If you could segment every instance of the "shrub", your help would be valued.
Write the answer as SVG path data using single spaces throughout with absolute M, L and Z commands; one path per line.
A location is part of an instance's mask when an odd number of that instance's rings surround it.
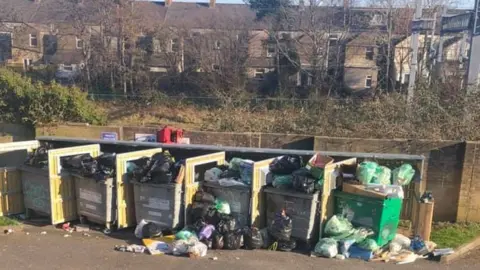
M 49 84 L 45 84 L 40 82 L 34 83 L 28 78 L 24 77 L 19 74 L 7 69 L 2 68 L 0 71 L 0 120 L 8 122 L 25 124 L 33 126 L 41 124 L 70 121 L 77 122 L 86 122 L 92 124 L 103 124 L 105 120 L 104 116 L 96 109 L 95 104 L 87 99 L 87 94 L 74 87 L 65 87 L 53 82 Z

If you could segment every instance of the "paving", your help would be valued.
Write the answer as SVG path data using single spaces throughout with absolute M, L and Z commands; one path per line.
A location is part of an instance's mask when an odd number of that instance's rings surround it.
M 88 233 L 90 236 L 75 232 L 69 237 L 64 237 L 67 233 L 52 226 L 35 226 L 25 225 L 23 230 L 15 229 L 14 233 L 6 235 L 0 235 L 0 256 L 2 264 L 1 269 L 116 269 L 151 269 L 200 270 L 205 269 L 214 270 L 277 269 L 296 269 L 300 270 L 315 269 L 418 269 L 426 270 L 431 269 L 480 269 L 480 251 L 469 254 L 466 258 L 451 265 L 446 265 L 425 260 L 420 260 L 412 264 L 404 265 L 396 265 L 377 262 L 366 262 L 351 259 L 342 261 L 333 259 L 313 258 L 303 254 L 267 251 L 263 250 L 249 251 L 244 250 L 232 251 L 209 251 L 207 258 L 195 259 L 165 255 L 153 256 L 145 254 L 136 254 L 113 251 L 114 246 L 131 243 L 138 243 L 132 237 L 132 232 L 114 233 L 108 236 L 104 235 L 100 232 L 92 231 Z M 215 256 L 219 260 L 211 260 Z

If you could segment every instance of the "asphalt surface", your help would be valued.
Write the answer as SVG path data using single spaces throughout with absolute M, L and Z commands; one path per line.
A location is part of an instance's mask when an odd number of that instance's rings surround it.
M 406 265 L 398 265 L 376 262 L 366 262 L 354 259 L 341 261 L 333 259 L 313 258 L 303 254 L 267 251 L 263 250 L 249 251 L 244 250 L 232 251 L 209 251 L 207 258 L 195 259 L 165 255 L 153 256 L 145 254 L 137 254 L 114 251 L 114 246 L 130 243 L 135 243 L 130 233 L 114 234 L 106 236 L 99 232 L 89 231 L 90 236 L 86 236 L 81 233 L 75 232 L 69 237 L 63 237 L 68 233 L 50 226 L 41 227 L 35 226 L 25 226 L 22 231 L 17 227 L 11 235 L 0 234 L 0 247 L 1 269 L 116 269 L 160 269 L 165 270 L 170 269 L 181 270 L 196 269 L 222 270 L 226 269 L 235 270 L 258 269 L 267 270 L 296 269 L 300 270 L 317 269 L 418 269 L 426 270 L 431 269 L 480 269 L 480 252 L 471 253 L 466 258 L 451 265 L 446 265 L 425 260 L 418 260 L 414 263 Z M 215 256 L 218 260 L 212 260 Z

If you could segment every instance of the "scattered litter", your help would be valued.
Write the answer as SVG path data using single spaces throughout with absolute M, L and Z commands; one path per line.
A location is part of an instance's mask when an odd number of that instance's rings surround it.
M 196 242 L 196 243 L 188 248 L 189 257 L 192 258 L 196 258 L 205 257 L 207 254 L 208 247 L 203 243 L 201 242 Z
M 111 230 L 107 228 L 106 227 L 103 231 L 103 233 L 107 235 L 111 234 Z
M 64 237 L 65 238 L 71 237 L 71 235 L 69 234 L 65 234 Z
M 70 228 L 70 223 L 68 222 L 63 224 L 62 223 L 62 228 L 63 230 L 68 232 L 71 233 L 75 230 L 71 227 Z
M 144 246 L 133 244 L 131 245 L 119 245 L 121 246 L 116 245 L 114 248 L 114 250 L 122 252 L 140 253 L 144 253 L 146 249 L 146 247 Z
M 335 256 L 335 258 L 341 260 L 345 260 L 346 257 L 344 255 L 340 254 L 339 254 Z
M 90 229 L 89 225 L 84 224 L 80 224 L 75 226 L 75 231 L 78 232 L 89 232 L 90 230 Z
M 30 235 L 30 233 L 28 232 L 24 233 L 27 235 Z
M 87 233 L 83 233 L 82 235 L 88 237 L 92 236 L 91 235 Z
M 449 255 L 454 253 L 454 250 L 451 248 L 445 248 L 443 249 L 436 249 L 432 251 L 434 252 L 432 252 L 434 256 L 440 256 Z
M 14 232 L 13 229 L 8 229 L 4 230 L 4 233 L 8 235 L 9 234 L 13 233 Z
M 44 235 L 48 234 L 47 233 L 46 231 L 43 231 L 39 234 Z
M 239 260 L 241 258 L 237 257 L 236 256 L 236 260 Z
M 218 257 L 215 257 L 211 258 L 211 260 L 216 261 L 218 260 Z
M 151 255 L 159 255 L 168 253 L 169 249 L 169 247 L 167 243 L 162 241 L 158 241 L 150 239 L 143 239 L 142 241 L 143 243 L 146 247 L 150 254 Z

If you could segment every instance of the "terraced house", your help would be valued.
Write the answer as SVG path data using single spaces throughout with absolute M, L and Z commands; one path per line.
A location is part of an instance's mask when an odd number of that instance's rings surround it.
M 163 2 L 118 0 L 3 0 L 0 4 L 0 63 L 26 70 L 33 68 L 49 66 L 55 67 L 57 80 L 74 81 L 79 77 L 93 85 L 116 88 L 121 87 L 126 91 L 137 89 L 140 82 L 167 88 L 173 75 L 183 74 L 204 82 L 207 74 L 218 74 L 208 79 L 209 83 L 222 80 L 222 87 L 234 88 L 243 85 L 264 88 L 271 77 L 282 78 L 280 82 L 294 88 L 336 89 L 340 88 L 355 92 L 370 91 L 380 86 L 384 88 L 395 87 L 395 79 L 390 85 L 388 78 L 399 78 L 405 75 L 397 75 L 395 47 L 401 40 L 410 35 L 408 23 L 413 14 L 411 9 L 398 9 L 388 11 L 380 8 L 356 8 L 348 6 L 348 0 L 342 6 L 314 6 L 301 4 L 282 10 L 282 16 L 288 19 L 278 22 L 269 17 L 261 17 L 246 4 L 220 4 L 213 0 L 203 3 L 187 3 L 170 0 Z M 395 25 L 394 31 L 388 26 Z

